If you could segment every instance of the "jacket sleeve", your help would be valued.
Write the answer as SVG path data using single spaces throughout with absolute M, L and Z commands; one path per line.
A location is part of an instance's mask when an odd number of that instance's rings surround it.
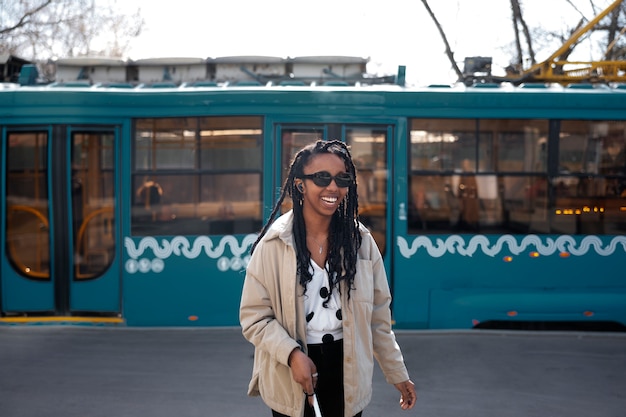
M 388 383 L 393 384 L 403 382 L 409 379 L 409 375 L 405 365 L 401 351 L 391 327 L 391 312 L 390 308 L 391 300 L 391 296 L 386 273 L 382 257 L 372 236 L 367 234 L 371 240 L 370 252 L 373 268 L 374 293 L 371 326 L 374 354 Z
M 275 261 L 268 259 L 269 251 L 265 250 L 264 245 L 260 243 L 253 254 L 248 265 L 244 282 L 240 306 L 240 320 L 243 336 L 257 348 L 263 350 L 280 363 L 288 366 L 288 358 L 293 349 L 301 347 L 288 333 L 275 314 L 276 304 L 281 302 L 281 288 L 279 280 L 280 268 Z

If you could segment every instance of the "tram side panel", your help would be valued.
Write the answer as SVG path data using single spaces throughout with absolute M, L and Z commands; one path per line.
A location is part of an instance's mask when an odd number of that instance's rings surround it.
M 254 235 L 244 236 L 189 236 L 125 238 L 126 257 L 124 271 L 125 276 L 124 295 L 124 315 L 129 326 L 238 326 L 239 295 L 242 288 L 249 247 L 254 240 Z
M 406 245 L 401 242 L 396 265 L 394 314 L 399 328 L 472 328 L 491 322 L 616 322 L 626 325 L 626 293 L 621 275 L 609 271 L 619 271 L 623 261 L 622 236 L 598 238 L 594 236 L 522 236 L 449 235 L 445 236 L 416 236 Z

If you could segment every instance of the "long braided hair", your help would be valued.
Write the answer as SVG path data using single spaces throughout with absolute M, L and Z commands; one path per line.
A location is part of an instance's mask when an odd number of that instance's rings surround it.
M 293 205 L 293 214 L 294 218 L 293 231 L 297 260 L 297 270 L 300 284 L 303 286 L 305 294 L 307 283 L 313 278 L 309 269 L 311 259 L 311 255 L 306 243 L 306 231 L 302 207 L 303 195 L 295 185 L 295 179 L 304 176 L 304 168 L 314 156 L 325 153 L 336 155 L 344 161 L 347 171 L 356 179 L 356 169 L 349 148 L 345 143 L 336 140 L 326 141 L 319 140 L 314 143 L 307 145 L 297 153 L 291 163 L 288 175 L 282 187 L 280 196 L 274 207 L 268 220 L 251 249 L 252 253 L 275 219 L 286 196 L 292 197 Z M 327 300 L 329 300 L 332 289 L 335 285 L 340 290 L 339 281 L 347 281 L 348 297 L 353 286 L 356 269 L 357 253 L 361 245 L 362 239 L 359 228 L 357 185 L 355 180 L 349 187 L 346 197 L 339 205 L 331 220 L 329 233 L 328 270 L 331 281 L 331 288 Z

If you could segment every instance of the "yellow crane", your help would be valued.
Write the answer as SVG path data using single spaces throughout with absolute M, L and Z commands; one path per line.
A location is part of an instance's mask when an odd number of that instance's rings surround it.
M 520 73 L 511 74 L 504 77 L 490 76 L 491 58 L 476 57 L 466 58 L 466 67 L 474 68 L 482 66 L 490 75 L 486 78 L 496 82 L 510 82 L 515 84 L 528 83 L 558 83 L 564 85 L 583 82 L 594 83 L 626 82 L 626 61 L 567 61 L 559 60 L 560 56 L 612 11 L 621 4 L 623 0 L 616 0 L 593 19 L 576 31 L 563 45 L 544 61 L 534 65 Z M 469 79 L 477 80 L 470 75 Z M 610 50 L 615 42 L 609 46 Z M 624 33 L 623 29 L 620 34 Z
M 616 0 L 587 24 L 577 30 L 563 45 L 544 61 L 536 64 L 521 73 L 522 82 L 551 82 L 565 84 L 581 82 L 626 82 L 626 61 L 562 61 L 557 59 L 566 51 L 613 10 L 621 4 L 623 0 Z

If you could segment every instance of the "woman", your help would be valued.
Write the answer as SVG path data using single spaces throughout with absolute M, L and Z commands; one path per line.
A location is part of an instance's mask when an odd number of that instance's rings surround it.
M 255 347 L 254 368 L 248 394 L 261 396 L 275 416 L 307 417 L 315 415 L 312 406 L 316 394 L 323 417 L 359 416 L 370 400 L 372 391 L 373 357 L 377 359 L 387 380 L 401 392 L 400 406 L 408 410 L 415 405 L 416 394 L 391 328 L 390 303 L 391 299 L 382 257 L 370 233 L 358 222 L 358 204 L 355 168 L 349 151 L 344 143 L 337 141 L 318 141 L 299 151 L 293 160 L 279 199 L 252 249 L 241 298 L 240 317 L 243 334 Z M 292 198 L 294 208 L 274 221 L 287 194 Z

